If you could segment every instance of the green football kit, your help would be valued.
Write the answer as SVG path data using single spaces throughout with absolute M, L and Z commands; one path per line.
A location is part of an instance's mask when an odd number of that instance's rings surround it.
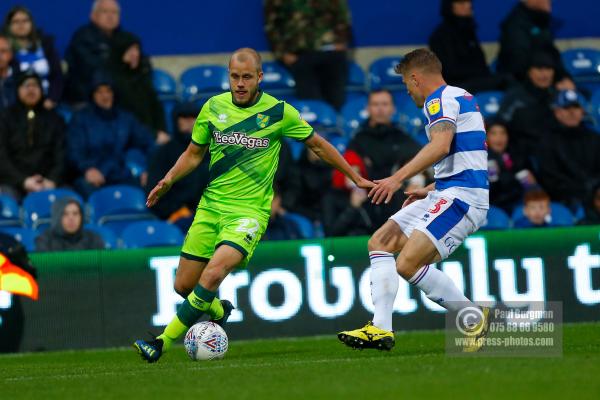
M 204 105 L 195 123 L 192 134 L 192 142 L 199 146 L 209 145 L 210 156 L 209 183 L 201 199 L 193 222 L 184 241 L 181 254 L 184 258 L 200 261 L 208 261 L 219 246 L 225 244 L 237 249 L 245 256 L 240 266 L 246 266 L 268 224 L 273 194 L 273 180 L 277 170 L 281 141 L 285 137 L 305 141 L 315 132 L 294 107 L 261 91 L 255 103 L 245 107 L 233 104 L 231 92 L 227 92 L 210 98 Z

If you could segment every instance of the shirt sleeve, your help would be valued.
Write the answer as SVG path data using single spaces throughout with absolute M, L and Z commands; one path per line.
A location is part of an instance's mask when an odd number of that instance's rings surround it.
M 298 110 L 286 103 L 284 105 L 283 128 L 283 136 L 289 137 L 300 141 L 304 141 L 310 138 L 314 134 L 314 130 L 310 124 L 302 118 Z
M 212 136 L 209 127 L 209 117 L 210 113 L 209 108 L 210 99 L 203 106 L 197 118 L 193 128 L 192 135 L 192 142 L 197 145 L 201 146 L 209 144 L 211 140 Z
M 430 128 L 438 122 L 446 121 L 451 123 L 456 124 L 459 111 L 459 104 L 457 100 L 449 96 L 445 96 L 441 95 L 441 96 L 430 97 L 425 104 L 424 109 L 428 122 Z

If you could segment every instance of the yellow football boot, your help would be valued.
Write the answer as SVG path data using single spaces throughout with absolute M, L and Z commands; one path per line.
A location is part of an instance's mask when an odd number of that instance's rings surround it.
M 346 345 L 352 348 L 361 350 L 366 348 L 370 348 L 389 351 L 394 347 L 395 343 L 394 333 L 391 331 L 387 331 L 374 326 L 370 320 L 364 327 L 349 331 L 345 331 L 338 333 L 338 339 Z
M 470 353 L 480 351 L 483 346 L 484 339 L 488 334 L 490 319 L 490 308 L 486 307 L 482 307 L 482 317 L 480 321 L 474 326 L 466 330 L 467 334 L 467 338 L 472 339 L 467 341 L 467 342 L 463 348 L 463 352 Z

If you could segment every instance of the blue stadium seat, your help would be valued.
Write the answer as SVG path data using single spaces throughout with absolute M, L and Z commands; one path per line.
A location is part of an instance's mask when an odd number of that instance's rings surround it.
M 298 228 L 302 237 L 302 238 L 306 239 L 315 237 L 314 227 L 311 221 L 307 218 L 300 214 L 290 212 L 286 213 L 286 217 L 294 222 Z
M 291 74 L 281 63 L 273 61 L 268 61 L 263 63 L 263 79 L 260 85 L 265 91 L 276 96 L 277 96 L 294 94 L 295 82 Z
M 573 78 L 578 87 L 582 87 L 587 89 L 592 92 L 596 90 L 600 89 L 600 50 L 588 48 L 576 48 L 567 50 L 562 53 L 562 59 L 566 69 Z
M 335 109 L 325 102 L 318 100 L 298 100 L 290 103 L 292 105 L 299 111 L 303 119 L 312 125 L 315 125 L 327 128 L 332 128 L 337 127 L 338 117 Z
M 553 202 L 551 204 L 551 214 L 552 220 L 550 224 L 552 226 L 571 226 L 575 224 L 575 218 L 569 209 L 565 206 L 559 203 Z M 519 205 L 514 208 L 511 218 L 513 222 L 518 220 L 524 218 L 523 205 Z
M 84 229 L 94 232 L 101 236 L 105 244 L 105 249 L 116 249 L 119 247 L 118 243 L 118 239 L 114 232 L 108 228 L 103 226 L 99 226 L 94 224 L 85 224 Z
M 22 226 L 20 210 L 18 203 L 11 197 L 6 195 L 0 195 L 0 226 Z
M 223 92 L 229 90 L 229 86 L 228 73 L 225 67 L 218 65 L 199 65 L 201 66 L 192 67 L 184 71 L 179 79 L 182 86 L 182 96 L 185 101 L 194 101 L 201 98 L 206 98 Z
M 58 199 L 68 197 L 75 199 L 82 205 L 84 204 L 83 200 L 79 194 L 69 189 L 61 188 L 57 189 L 29 193 L 23 200 L 23 218 L 26 227 L 36 230 L 40 230 L 50 225 L 52 204 Z
M 165 71 L 160 69 L 154 69 L 152 77 L 153 82 L 153 86 L 161 100 L 176 99 L 177 95 L 177 84 L 175 79 L 172 75 Z
M 182 244 L 184 237 L 180 230 L 175 226 L 162 221 L 141 221 L 132 223 L 123 230 L 121 237 L 125 248 L 139 248 L 165 246 L 178 246 Z
M 418 108 L 409 96 L 397 95 L 395 100 L 397 112 L 397 121 L 404 131 L 413 137 L 417 137 L 425 131 L 426 119 L 423 113 L 422 109 Z
M 127 151 L 125 158 L 125 162 L 127 167 L 131 173 L 133 177 L 138 177 L 147 170 L 147 163 L 146 156 L 138 149 L 132 149 Z
M 366 91 L 366 75 L 362 68 L 355 62 L 349 59 L 348 64 L 348 81 L 346 86 L 346 90 L 347 94 L 351 93 L 355 93 L 364 94 Z
M 341 110 L 341 114 L 343 119 L 343 127 L 346 135 L 352 136 L 360 126 L 368 117 L 367 106 L 368 100 L 367 96 L 361 96 L 345 103 Z
M 482 229 L 489 230 L 494 230 L 509 229 L 511 224 L 509 216 L 501 209 L 494 206 L 490 206 L 485 223 L 482 227 Z
M 14 227 L 2 226 L 0 228 L 0 232 L 4 233 L 14 238 L 21 243 L 22 243 L 26 250 L 29 252 L 35 251 L 35 238 L 37 237 L 37 233 L 30 229 L 19 227 Z
M 344 154 L 348 146 L 349 142 L 349 138 L 344 136 L 335 136 L 328 138 L 328 140 L 341 154 Z
M 402 77 L 395 72 L 394 67 L 400 62 L 402 58 L 401 56 L 388 56 L 379 58 L 373 61 L 369 67 L 369 74 L 370 90 L 384 88 L 391 90 L 403 89 L 405 86 L 402 81 Z
M 480 111 L 484 118 L 488 118 L 496 115 L 500 108 L 500 105 L 504 96 L 504 93 L 499 91 L 487 91 L 485 92 L 480 92 L 475 96 L 480 107 Z
M 285 138 L 286 141 L 290 148 L 291 153 L 294 160 L 294 161 L 298 161 L 305 147 L 304 143 L 290 138 Z
M 176 105 L 178 101 L 174 99 L 165 99 L 161 101 L 163 109 L 165 120 L 166 128 L 167 132 L 172 134 L 174 133 L 173 118 L 173 110 Z
M 102 188 L 92 194 L 88 200 L 88 210 L 91 222 L 101 226 L 105 226 L 111 229 L 118 234 L 128 225 L 133 221 L 142 220 L 152 220 L 157 218 L 145 206 L 146 198 L 145 194 L 140 188 L 126 185 L 115 185 Z

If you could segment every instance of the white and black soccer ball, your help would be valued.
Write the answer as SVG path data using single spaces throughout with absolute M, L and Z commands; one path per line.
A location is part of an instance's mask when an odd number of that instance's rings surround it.
M 187 353 L 193 361 L 219 359 L 223 358 L 228 349 L 228 338 L 222 327 L 213 322 L 208 321 L 204 321 L 191 326 L 184 339 L 184 345 Z

